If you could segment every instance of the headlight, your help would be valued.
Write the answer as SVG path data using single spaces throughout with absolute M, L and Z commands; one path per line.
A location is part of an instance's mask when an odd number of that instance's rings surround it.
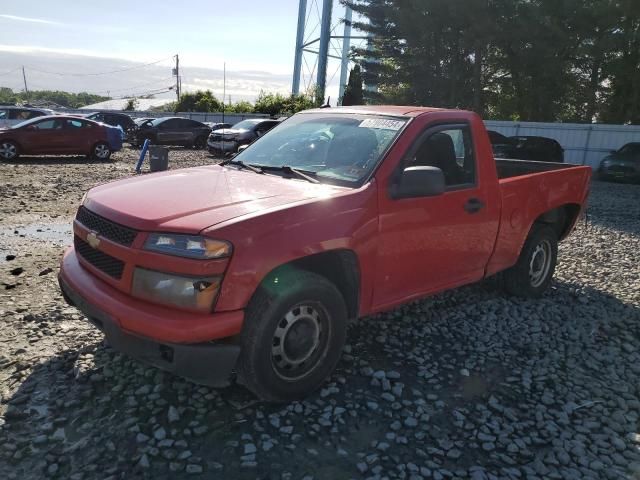
M 221 281 L 221 277 L 186 277 L 139 268 L 135 268 L 133 278 L 132 296 L 157 303 L 210 312 L 219 289 Z
M 144 249 L 176 256 L 200 259 L 213 259 L 227 257 L 231 255 L 232 247 L 230 243 L 224 241 L 211 239 L 200 236 L 173 234 L 152 233 L 148 237 L 144 245 Z

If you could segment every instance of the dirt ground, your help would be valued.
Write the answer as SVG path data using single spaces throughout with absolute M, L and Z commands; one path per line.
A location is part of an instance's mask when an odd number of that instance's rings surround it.
M 539 302 L 509 299 L 489 281 L 448 293 L 352 324 L 342 362 L 324 388 L 303 402 L 277 406 L 262 404 L 239 385 L 219 390 L 201 387 L 130 360 L 102 345 L 101 335 L 76 309 L 65 305 L 57 284 L 58 263 L 64 247 L 71 244 L 71 223 L 84 192 L 98 184 L 133 175 L 138 152 L 132 149 L 116 153 L 108 164 L 79 158 L 26 158 L 0 165 L 0 478 L 236 478 L 331 479 L 354 478 L 640 478 L 640 465 L 640 186 L 593 182 L 589 217 L 560 248 L 560 262 L 552 290 Z M 203 151 L 176 149 L 170 151 L 170 169 L 218 162 Z

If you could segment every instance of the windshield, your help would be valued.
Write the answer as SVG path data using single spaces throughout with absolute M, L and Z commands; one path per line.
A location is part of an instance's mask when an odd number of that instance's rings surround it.
M 252 128 L 258 123 L 262 120 L 252 120 L 248 119 L 240 122 L 232 126 L 233 129 L 241 129 L 248 130 Z
M 633 155 L 639 155 L 640 153 L 640 143 L 631 143 L 626 145 L 625 145 L 620 149 L 618 153 L 622 154 Z
M 236 159 L 250 165 L 278 167 L 287 166 L 315 174 L 320 181 L 335 181 L 349 185 L 361 183 L 373 170 L 383 154 L 406 123 L 406 118 L 369 115 L 319 113 L 295 115 L 270 131 L 237 156 Z

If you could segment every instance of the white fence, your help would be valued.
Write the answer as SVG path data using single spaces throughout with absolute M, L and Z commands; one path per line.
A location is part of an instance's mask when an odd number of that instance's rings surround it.
M 487 129 L 493 130 L 508 136 L 520 135 L 537 136 L 543 136 L 557 140 L 565 150 L 565 162 L 597 167 L 602 159 L 612 150 L 617 150 L 623 145 L 630 142 L 640 142 L 640 126 L 624 125 L 550 123 L 492 121 L 484 121 Z
M 168 116 L 174 116 L 192 119 L 203 122 L 211 122 L 218 123 L 222 122 L 232 124 L 236 123 L 248 118 L 269 118 L 269 115 L 264 114 L 242 113 L 224 113 L 224 120 L 222 112 L 176 112 L 136 111 L 108 110 L 102 110 L 101 108 L 100 112 L 118 113 L 125 113 L 135 118 L 158 118 Z M 66 109 L 60 112 L 74 114 L 88 114 L 93 113 L 91 110 L 83 109 Z

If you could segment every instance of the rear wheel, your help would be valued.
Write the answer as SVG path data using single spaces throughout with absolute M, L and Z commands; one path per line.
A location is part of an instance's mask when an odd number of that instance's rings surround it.
M 4 141 L 0 143 L 0 158 L 3 160 L 13 160 L 19 158 L 19 151 L 18 147 L 16 143 L 11 141 Z
M 242 350 L 238 370 L 240 381 L 263 400 L 281 402 L 302 398 L 317 389 L 333 370 L 340 356 L 346 335 L 347 311 L 343 297 L 334 285 L 323 277 L 307 271 L 296 271 L 273 277 L 265 281 L 253 298 L 248 308 L 242 335 Z
M 112 153 L 109 145 L 105 142 L 100 142 L 95 144 L 92 150 L 92 158 L 102 161 L 108 161 Z
M 558 239 L 555 230 L 547 225 L 535 223 L 524 245 L 517 263 L 512 267 L 504 272 L 504 286 L 508 293 L 525 298 L 537 298 L 541 297 L 550 284 L 554 273 L 557 260 Z

